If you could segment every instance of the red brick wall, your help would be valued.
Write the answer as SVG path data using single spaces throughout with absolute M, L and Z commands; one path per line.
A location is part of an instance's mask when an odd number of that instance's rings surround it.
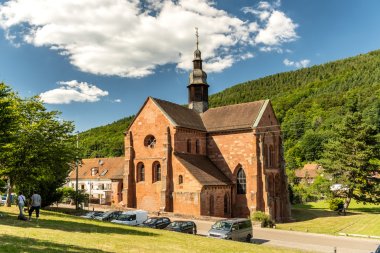
M 245 195 L 237 195 L 235 186 L 232 192 L 233 215 L 237 217 L 246 217 L 249 213 L 249 208 L 256 204 L 250 193 L 256 191 L 256 181 L 257 169 L 256 146 L 256 139 L 252 131 L 250 132 L 245 132 L 217 134 L 211 134 L 209 135 L 207 144 L 208 154 L 210 158 L 225 174 L 229 176 L 232 181 L 236 183 L 236 178 L 237 168 L 241 166 L 245 171 L 247 182 L 247 190 Z
M 136 208 L 139 208 L 150 211 L 156 211 L 160 210 L 160 205 L 162 182 L 160 181 L 153 183 L 152 180 L 152 174 L 153 170 L 152 166 L 155 161 L 159 162 L 161 166 L 161 174 L 163 174 L 163 169 L 165 161 L 165 148 L 167 127 L 170 126 L 169 121 L 150 98 L 143 109 L 137 117 L 129 130 L 131 133 L 133 141 L 133 146 L 135 157 L 131 168 L 134 173 L 135 184 L 130 187 L 135 187 L 136 201 Z M 140 182 L 136 182 L 137 164 L 140 162 L 144 163 L 145 173 L 145 180 Z M 156 145 L 152 148 L 144 145 L 144 139 L 149 135 L 153 135 L 156 139 Z

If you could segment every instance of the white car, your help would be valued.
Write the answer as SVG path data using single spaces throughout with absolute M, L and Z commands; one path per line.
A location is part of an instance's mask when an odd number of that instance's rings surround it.
M 6 195 L 1 195 L 0 204 L 1 205 L 5 205 L 6 203 Z
M 135 211 L 129 211 L 123 212 L 117 217 L 118 218 L 113 220 L 110 222 L 115 223 L 129 225 L 135 226 L 140 225 L 146 220 L 148 219 L 148 212 L 143 210 L 137 210 Z

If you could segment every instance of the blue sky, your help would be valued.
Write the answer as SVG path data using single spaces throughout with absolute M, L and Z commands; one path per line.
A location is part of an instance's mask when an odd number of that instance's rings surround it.
M 185 1 L 89 0 L 64 0 L 60 1 L 38 0 L 18 0 L 6 1 L 0 0 L 0 80 L 9 85 L 23 97 L 40 95 L 49 110 L 61 110 L 63 119 L 73 121 L 79 131 L 106 124 L 136 113 L 147 97 L 151 96 L 181 104 L 187 103 L 187 85 L 193 52 L 195 48 L 195 27 L 199 27 L 200 47 L 212 94 L 239 83 L 277 73 L 319 64 L 375 50 L 380 48 L 380 0 L 357 1 L 351 0 L 292 0 L 258 1 L 228 0 L 222 1 L 190 0 Z

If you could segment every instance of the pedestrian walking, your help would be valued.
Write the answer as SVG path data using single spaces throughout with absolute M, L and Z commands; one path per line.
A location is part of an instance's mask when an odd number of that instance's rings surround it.
M 31 199 L 31 207 L 29 211 L 29 220 L 31 220 L 31 217 L 34 210 L 36 210 L 36 218 L 37 222 L 39 218 L 39 213 L 41 205 L 41 196 L 36 192 L 38 191 L 34 191 L 32 196 Z
M 26 199 L 24 195 L 23 195 L 21 191 L 18 194 L 18 198 L 17 198 L 19 210 L 19 217 L 23 217 L 24 216 L 23 211 L 26 201 Z

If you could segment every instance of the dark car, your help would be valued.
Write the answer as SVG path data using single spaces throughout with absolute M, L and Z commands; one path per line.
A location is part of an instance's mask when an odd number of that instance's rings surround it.
M 92 211 L 90 212 L 89 212 L 85 214 L 80 216 L 80 217 L 89 219 L 93 219 L 98 216 L 102 215 L 105 212 L 101 211 Z
M 141 226 L 147 227 L 154 228 L 162 229 L 168 226 L 171 222 L 169 218 L 165 217 L 152 217 L 143 222 L 143 224 Z
M 100 215 L 93 218 L 99 220 L 104 221 L 110 221 L 118 218 L 119 216 L 122 212 L 123 211 L 110 211 L 103 213 Z
M 380 253 L 380 244 L 377 249 L 374 253 Z
M 167 230 L 184 233 L 192 234 L 196 234 L 197 232 L 196 224 L 194 222 L 190 221 L 176 221 L 172 222 L 164 229 Z

